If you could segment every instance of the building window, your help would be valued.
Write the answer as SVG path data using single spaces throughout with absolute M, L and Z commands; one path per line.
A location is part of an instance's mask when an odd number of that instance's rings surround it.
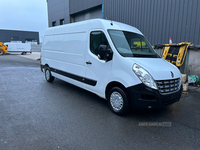
M 64 19 L 61 19 L 60 21 L 60 25 L 63 25 L 64 23 Z
M 56 26 L 56 21 L 52 22 L 52 25 L 53 27 Z
M 19 37 L 17 36 L 13 36 L 13 40 L 19 40 Z

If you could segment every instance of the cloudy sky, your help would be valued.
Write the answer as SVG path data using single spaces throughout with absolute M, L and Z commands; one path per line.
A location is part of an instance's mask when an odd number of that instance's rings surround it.
M 47 5 L 46 0 L 0 0 L 0 29 L 20 30 L 27 31 L 35 31 L 39 32 L 40 40 L 43 37 L 45 28 L 49 27 L 48 26 L 47 7 Z

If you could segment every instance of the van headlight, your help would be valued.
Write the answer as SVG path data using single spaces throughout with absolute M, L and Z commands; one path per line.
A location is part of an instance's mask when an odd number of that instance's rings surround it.
M 158 89 L 156 84 L 154 80 L 148 72 L 140 66 L 136 64 L 133 65 L 133 70 L 135 73 L 144 84 L 149 87 L 154 89 Z

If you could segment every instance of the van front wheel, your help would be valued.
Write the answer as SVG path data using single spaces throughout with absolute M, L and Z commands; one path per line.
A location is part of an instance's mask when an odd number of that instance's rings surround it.
M 47 82 L 53 82 L 55 78 L 51 75 L 50 69 L 51 68 L 47 67 L 45 69 L 45 78 Z
M 111 89 L 108 95 L 108 104 L 110 108 L 115 114 L 119 115 L 123 115 L 127 114 L 130 110 L 130 103 L 127 95 L 125 91 L 125 90 L 122 89 L 118 87 L 115 87 Z

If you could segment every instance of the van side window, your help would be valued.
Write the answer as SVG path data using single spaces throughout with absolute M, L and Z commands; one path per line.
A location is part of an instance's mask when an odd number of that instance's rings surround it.
M 106 38 L 105 34 L 101 31 L 94 31 L 90 33 L 90 49 L 93 54 L 98 55 L 98 51 L 99 47 L 101 44 L 106 45 L 107 45 L 108 48 L 110 48 L 110 47 Z

